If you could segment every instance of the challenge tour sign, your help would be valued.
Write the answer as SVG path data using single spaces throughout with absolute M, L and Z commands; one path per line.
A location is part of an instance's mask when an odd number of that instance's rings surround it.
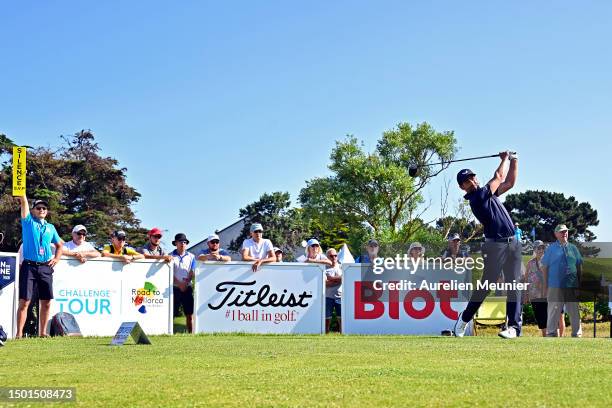
M 263 264 L 257 272 L 252 272 L 250 263 L 237 262 L 223 263 L 199 263 L 196 272 L 195 299 L 195 331 L 208 333 L 219 332 L 283 333 L 323 333 L 324 293 L 323 267 L 312 264 Z
M 76 319 L 84 336 L 110 336 L 116 333 L 117 327 L 124 321 L 137 322 L 148 334 L 172 334 L 172 283 L 173 276 L 171 268 L 167 263 L 148 260 L 141 260 L 128 264 L 107 258 L 96 258 L 83 263 L 73 258 L 64 258 L 55 266 L 53 287 L 55 299 L 51 307 L 51 315 L 60 312 L 70 312 Z

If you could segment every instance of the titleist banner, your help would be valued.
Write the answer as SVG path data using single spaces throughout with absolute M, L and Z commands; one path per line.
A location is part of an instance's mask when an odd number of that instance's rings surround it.
M 256 273 L 251 270 L 251 263 L 239 262 L 222 263 L 198 262 L 196 271 L 195 300 L 195 331 L 208 333 L 219 332 L 284 333 L 316 334 L 323 332 L 324 297 L 323 267 L 314 264 L 286 263 L 264 264 Z

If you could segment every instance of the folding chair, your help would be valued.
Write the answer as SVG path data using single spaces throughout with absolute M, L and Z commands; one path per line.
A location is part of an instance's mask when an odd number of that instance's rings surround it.
M 488 296 L 481 305 L 474 317 L 474 335 L 477 335 L 476 325 L 479 324 L 489 326 L 500 326 L 506 324 L 506 306 L 507 296 Z

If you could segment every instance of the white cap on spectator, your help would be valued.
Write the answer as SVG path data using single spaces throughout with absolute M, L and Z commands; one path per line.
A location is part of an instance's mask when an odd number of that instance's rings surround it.
M 73 233 L 77 233 L 84 230 L 87 234 L 87 230 L 85 226 L 80 224 L 74 227 L 72 231 Z
M 212 240 L 219 240 L 220 242 L 220 239 L 218 235 L 216 234 L 212 234 L 208 236 L 207 241 L 208 242 Z

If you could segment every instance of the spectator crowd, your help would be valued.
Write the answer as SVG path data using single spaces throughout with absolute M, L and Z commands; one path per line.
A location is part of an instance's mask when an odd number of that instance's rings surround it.
M 19 284 L 19 305 L 17 315 L 17 338 L 22 337 L 27 311 L 35 287 L 38 291 L 40 304 L 39 323 L 39 335 L 46 338 L 50 304 L 53 297 L 53 268 L 63 256 L 73 257 L 82 263 L 98 257 L 108 257 L 127 264 L 142 259 L 156 260 L 170 264 L 174 273 L 173 290 L 175 316 L 182 309 L 186 317 L 187 332 L 193 332 L 193 315 L 194 309 L 193 284 L 196 261 L 227 262 L 232 260 L 230 254 L 220 247 L 220 237 L 215 234 L 209 235 L 206 241 L 207 247 L 195 255 L 186 250 L 190 242 L 184 233 L 177 233 L 172 242 L 175 249 L 167 254 L 160 244 L 164 232 L 158 228 L 152 228 L 147 234 L 147 243 L 140 248 L 133 248 L 126 244 L 127 236 L 125 231 L 115 229 L 110 236 L 110 242 L 99 252 L 87 239 L 87 226 L 77 224 L 71 231 L 72 241 L 63 242 L 52 224 L 46 221 L 49 208 L 48 202 L 44 200 L 35 200 L 30 211 L 26 196 L 20 197 L 22 234 L 23 238 Z M 536 320 L 543 336 L 562 336 L 565 328 L 563 314 L 567 313 L 570 319 L 573 337 L 580 337 L 582 332 L 578 307 L 577 290 L 581 275 L 582 256 L 576 246 L 568 242 L 569 234 L 567 226 L 559 224 L 554 231 L 557 241 L 547 247 L 542 241 L 535 241 L 533 256 L 526 265 L 523 281 L 530 284 L 523 294 L 523 303 L 532 305 Z M 318 239 L 312 238 L 307 243 L 305 253 L 296 261 L 322 265 L 325 269 L 325 322 L 326 332 L 330 331 L 330 323 L 334 316 L 341 322 L 342 272 L 336 249 L 331 247 L 324 251 Z M 244 240 L 240 252 L 240 260 L 252 263 L 251 270 L 256 273 L 264 264 L 283 262 L 284 251 L 264 237 L 264 227 L 259 223 L 253 223 L 250 227 L 250 237 Z M 460 234 L 449 234 L 447 246 L 440 255 L 444 258 L 465 258 L 470 255 L 461 245 Z M 373 263 L 379 256 L 380 245 L 376 239 L 370 239 L 365 245 L 363 254 L 356 259 L 356 263 Z M 412 242 L 407 250 L 409 257 L 417 259 L 424 256 L 425 248 L 420 242 Z

